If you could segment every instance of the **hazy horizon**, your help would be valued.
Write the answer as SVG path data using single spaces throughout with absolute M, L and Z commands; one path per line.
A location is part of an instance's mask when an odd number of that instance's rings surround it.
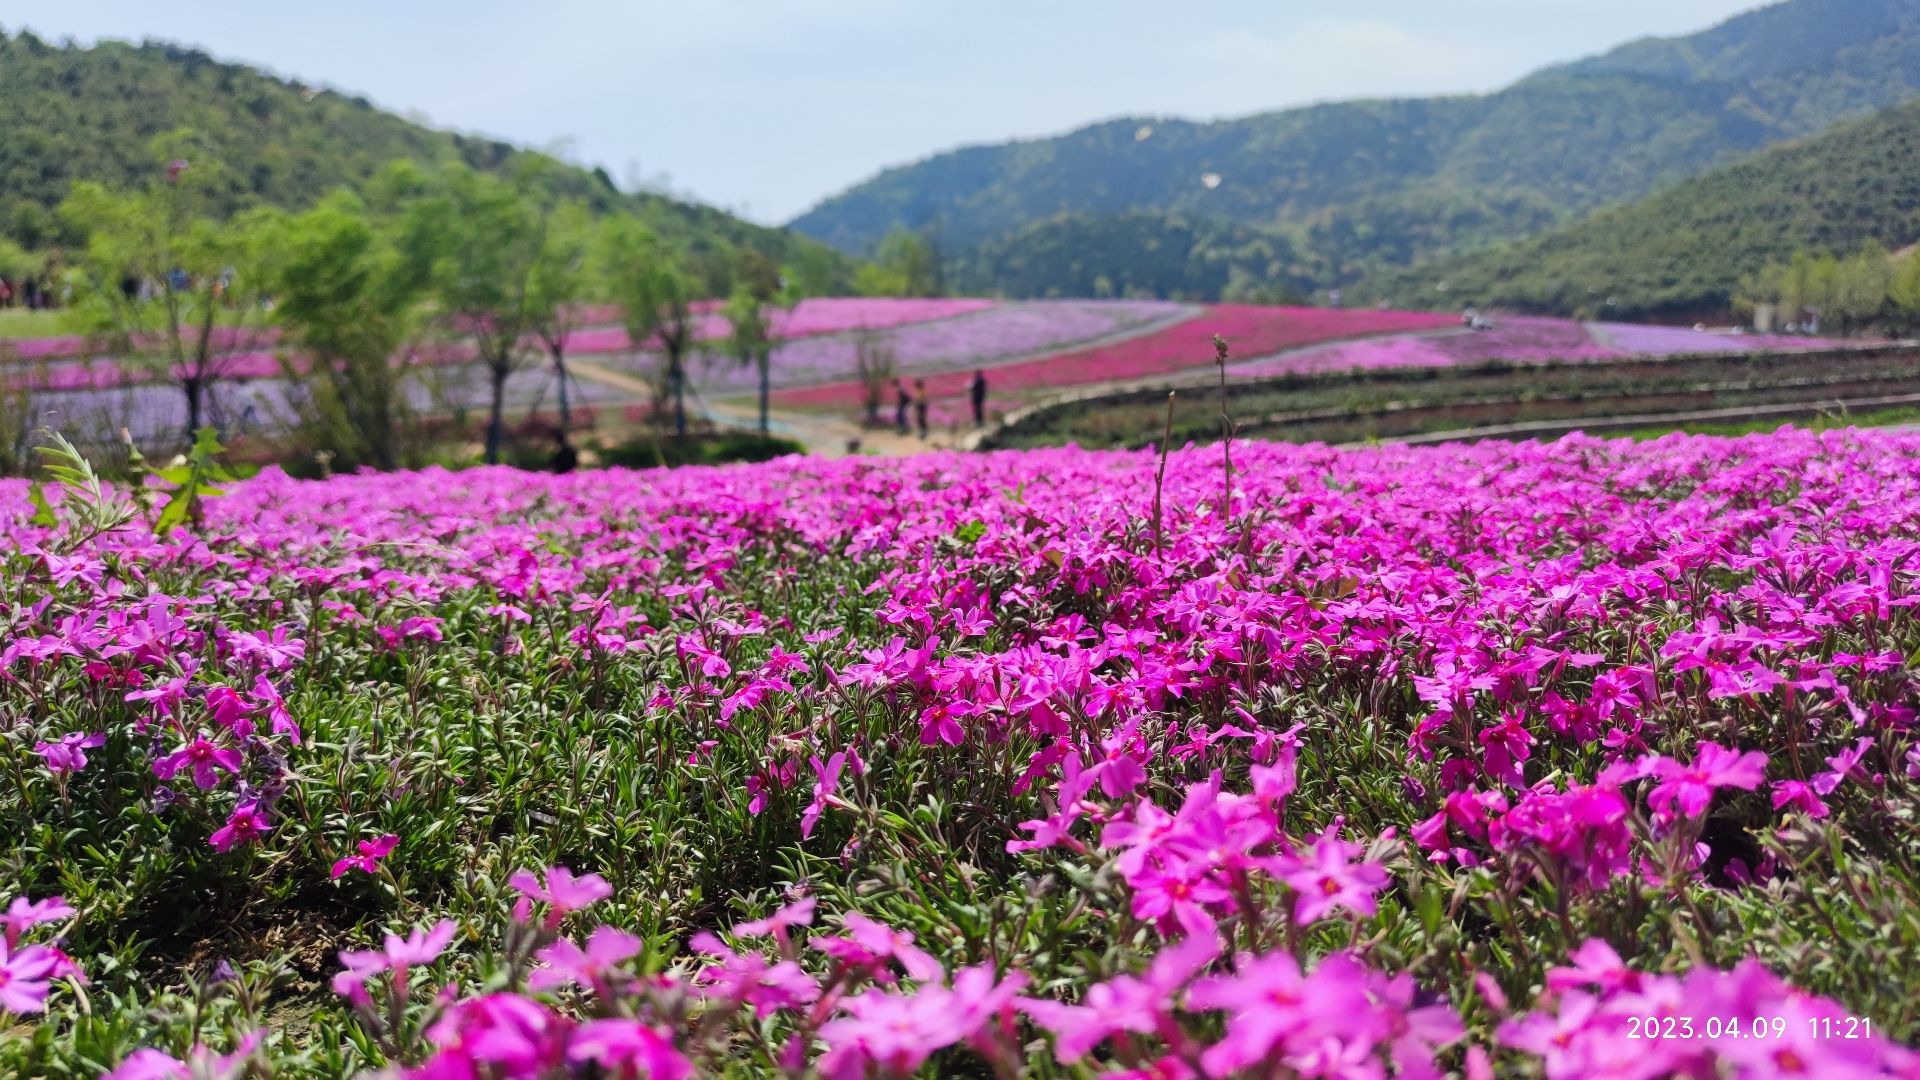
M 1180 13 L 1177 27 L 1156 29 L 1154 7 L 1134 0 L 1098 5 L 1073 0 L 1037 8 L 990 0 L 964 6 L 942 0 L 910 7 L 881 0 L 713 0 L 693 8 L 567 0 L 536 16 L 493 0 L 458 7 L 440 0 L 405 7 L 350 0 L 325 9 L 269 10 L 228 0 L 167 7 L 112 0 L 73 0 L 0 25 L 55 40 L 162 39 L 353 94 L 427 123 L 547 149 L 607 170 L 625 186 L 643 182 L 775 225 L 888 167 L 961 146 L 1051 135 L 1126 114 L 1211 120 L 1336 99 L 1490 92 L 1542 66 L 1597 53 L 1638 37 L 1689 33 L 1759 5 L 1749 0 L 1461 0 L 1442 13 L 1410 0 L 1388 0 L 1333 14 L 1279 11 L 1250 0 L 1229 0 Z M 375 39 L 352 31 L 375 22 L 392 28 Z M 581 25 L 605 25 L 607 32 L 578 40 Z

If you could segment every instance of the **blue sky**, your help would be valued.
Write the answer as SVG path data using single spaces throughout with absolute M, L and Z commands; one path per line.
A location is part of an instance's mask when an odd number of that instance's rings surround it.
M 293 5 L 251 0 L 56 0 L 0 14 L 0 26 L 77 39 L 159 37 L 196 44 L 219 56 L 358 93 L 434 124 L 564 151 L 625 181 L 644 181 L 770 222 L 780 222 L 881 169 L 962 144 L 1054 133 L 1117 115 L 1220 117 L 1336 98 L 1492 90 L 1543 64 L 1583 56 L 1642 35 L 1688 33 L 1755 5 L 1754 0 L 1192 0 L 552 0 L 543 3 L 428 0 L 349 0 Z

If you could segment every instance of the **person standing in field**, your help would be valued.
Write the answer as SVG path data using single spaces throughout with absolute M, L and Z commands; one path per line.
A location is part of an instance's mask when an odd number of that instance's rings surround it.
M 919 438 L 924 441 L 929 437 L 929 404 L 925 379 L 915 379 L 914 390 L 914 412 Z
M 987 394 L 987 381 L 983 370 L 977 368 L 970 384 L 970 396 L 975 427 L 983 427 L 985 422 L 985 405 Z
M 896 419 L 896 427 L 899 435 L 904 436 L 909 433 L 909 410 L 913 402 L 912 396 L 902 379 L 894 378 L 894 388 L 897 396 Z

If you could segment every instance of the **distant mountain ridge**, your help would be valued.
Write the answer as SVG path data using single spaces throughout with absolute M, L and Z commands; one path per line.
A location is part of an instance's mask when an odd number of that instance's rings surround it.
M 1356 300 L 1415 307 L 1496 306 L 1543 313 L 1606 316 L 1687 316 L 1725 311 L 1744 277 L 1802 250 L 1844 255 L 1871 241 L 1897 250 L 1920 240 L 1920 107 L 1917 100 L 1719 169 L 1628 206 L 1610 207 L 1566 226 L 1452 259 L 1437 260 L 1370 278 L 1350 290 Z
M 1385 235 L 1384 226 L 1435 203 L 1546 207 L 1555 217 L 1521 213 L 1510 223 L 1480 221 L 1466 234 L 1438 228 L 1414 250 L 1397 249 L 1393 257 L 1419 259 L 1534 231 L 1553 221 L 1641 197 L 1778 143 L 1920 96 L 1920 0 L 1786 0 L 1687 37 L 1634 41 L 1597 57 L 1547 68 L 1491 95 L 1329 103 L 1209 123 L 1136 117 L 1106 121 L 1054 138 L 964 148 L 886 171 L 795 218 L 791 227 L 848 251 L 861 251 L 894 227 L 931 231 L 947 251 L 961 253 L 1052 221 L 1126 215 L 1136 232 L 1143 214 L 1211 219 L 1290 234 L 1299 250 L 1302 279 L 1319 287 L 1343 284 L 1388 268 L 1379 259 L 1325 254 L 1310 234 Z
M 0 235 L 35 247 L 59 241 L 61 226 L 53 211 L 76 179 L 128 185 L 153 171 L 149 140 L 180 128 L 193 128 L 222 167 L 215 209 L 223 213 L 258 204 L 304 207 L 337 186 L 359 187 L 394 159 L 463 163 L 480 170 L 501 170 L 522 156 L 537 154 L 507 143 L 427 128 L 380 109 L 362 98 L 307 87 L 240 64 L 218 61 L 199 49 L 154 42 L 138 45 L 109 40 L 90 47 L 51 44 L 31 34 L 0 31 Z M 560 173 L 569 192 L 603 211 L 617 207 L 639 212 L 659 231 L 691 246 L 716 243 L 753 247 L 777 258 L 798 240 L 792 234 L 743 221 L 717 209 L 651 194 L 622 194 L 603 170 L 565 166 Z

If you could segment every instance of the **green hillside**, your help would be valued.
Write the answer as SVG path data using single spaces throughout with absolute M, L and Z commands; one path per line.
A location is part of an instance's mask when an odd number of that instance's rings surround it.
M 1593 59 L 1551 68 L 1489 95 L 1327 104 L 1211 123 L 1131 117 L 1093 125 L 1059 137 L 961 149 L 887 171 L 801 215 L 792 227 L 848 251 L 864 251 L 892 227 L 932 231 L 952 254 L 1001 239 L 997 260 L 1013 259 L 1003 239 L 1042 222 L 1166 213 L 1190 221 L 1210 219 L 1293 234 L 1319 286 L 1346 284 L 1400 261 L 1455 253 L 1488 241 L 1519 236 L 1605 205 L 1631 201 L 1774 144 L 1808 135 L 1920 95 L 1920 0 L 1789 0 L 1683 39 L 1638 41 Z M 1377 240 L 1325 251 L 1308 235 L 1317 226 Z M 1411 246 L 1390 247 L 1408 220 L 1428 226 Z M 1525 209 L 1511 214 L 1484 212 L 1500 206 Z M 1066 289 L 1069 277 L 1043 284 Z
M 155 137 L 188 127 L 220 167 L 214 209 L 225 213 L 260 204 L 305 207 L 336 186 L 360 186 L 390 161 L 461 162 L 481 170 L 501 170 L 529 152 L 498 141 L 432 130 L 335 91 L 310 89 L 239 64 L 218 62 L 200 50 L 165 44 L 106 42 L 90 47 L 52 45 L 30 34 L 0 32 L 0 235 L 34 247 L 61 243 L 61 224 L 53 211 L 76 179 L 133 185 L 155 167 L 149 144 Z M 751 225 L 718 210 L 653 195 L 622 195 L 603 171 L 567 167 L 561 171 L 568 192 L 604 210 L 620 206 L 639 212 L 661 233 L 694 245 L 722 242 L 785 258 L 794 243 L 816 246 L 785 231 Z
M 1872 240 L 1897 249 L 1920 237 L 1920 105 L 1914 102 L 1715 171 L 1633 205 L 1603 210 L 1570 226 L 1480 252 L 1373 278 L 1352 291 L 1357 298 L 1384 299 L 1409 306 L 1496 305 L 1550 313 L 1589 312 L 1609 316 L 1680 315 L 1726 310 L 1741 279 L 1799 251 L 1846 253 Z

